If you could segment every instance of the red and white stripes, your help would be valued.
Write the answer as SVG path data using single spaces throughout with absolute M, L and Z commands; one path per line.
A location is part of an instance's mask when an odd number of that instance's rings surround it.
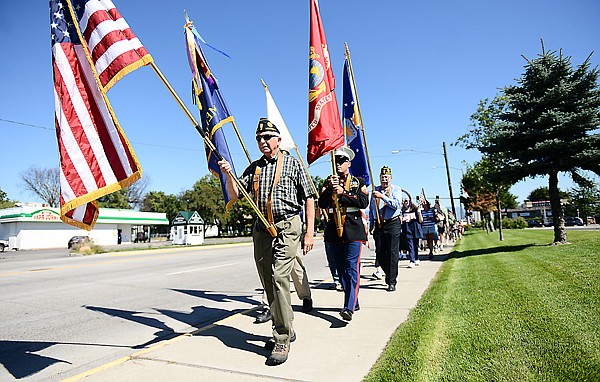
M 91 0 L 86 2 L 83 14 L 78 21 L 83 36 L 89 48 L 93 62 L 105 92 L 126 74 L 138 68 L 151 62 L 152 58 L 110 0 Z

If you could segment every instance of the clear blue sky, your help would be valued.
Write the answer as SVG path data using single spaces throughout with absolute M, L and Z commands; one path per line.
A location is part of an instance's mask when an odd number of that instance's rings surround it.
M 600 4 L 597 0 L 463 1 L 343 1 L 321 0 L 320 8 L 338 86 L 337 93 L 340 102 L 345 41 L 349 44 L 374 173 L 384 164 L 393 168 L 394 182 L 417 195 L 423 187 L 429 196 L 449 197 L 441 144 L 447 142 L 454 196 L 458 196 L 462 162 L 474 163 L 480 154 L 449 145 L 468 130 L 469 120 L 480 99 L 495 96 L 497 89 L 512 84 L 523 73 L 525 61 L 521 55 L 534 59 L 541 51 L 540 37 L 549 51 L 561 49 L 579 65 L 593 50 L 592 66 L 600 65 Z M 210 43 L 227 52 L 232 60 L 204 47 L 206 54 L 253 159 L 259 156 L 253 137 L 258 118 L 266 115 L 265 94 L 259 78 L 264 78 L 303 156 L 307 150 L 309 2 L 272 0 L 168 1 L 114 0 L 115 4 L 188 107 L 194 111 L 190 98 L 190 74 L 183 42 L 183 9 L 187 10 L 202 36 Z M 20 174 L 31 166 L 47 168 L 59 165 L 54 121 L 48 3 L 44 1 L 8 1 L 0 17 L 0 30 L 4 46 L 0 62 L 1 83 L 0 90 L 0 186 L 12 200 L 38 201 L 20 187 Z M 193 183 L 208 172 L 201 139 L 149 66 L 129 74 L 107 94 L 151 184 L 148 189 L 175 194 L 192 187 Z M 230 125 L 226 126 L 226 133 L 238 172 L 248 163 Z M 542 178 L 521 182 L 510 190 L 522 201 L 532 189 L 548 183 Z M 323 157 L 310 168 L 311 175 L 327 176 L 332 166 Z M 560 178 L 561 190 L 573 186 L 566 176 Z M 4 119 L 35 126 L 9 123 Z

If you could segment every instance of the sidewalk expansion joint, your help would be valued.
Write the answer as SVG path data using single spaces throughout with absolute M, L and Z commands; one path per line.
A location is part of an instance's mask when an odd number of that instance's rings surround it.
M 308 382 L 310 381 L 295 379 L 291 379 L 286 377 L 282 377 L 282 378 L 269 375 L 254 373 L 245 372 L 228 369 L 218 368 L 213 367 L 174 361 L 170 360 L 160 359 L 156 358 L 140 357 L 135 357 L 131 360 L 139 360 L 163 363 L 164 364 L 173 365 L 192 368 L 201 369 L 224 373 L 229 374 L 233 374 L 243 376 L 249 376 L 257 378 L 258 380 L 262 380 L 294 382 Z

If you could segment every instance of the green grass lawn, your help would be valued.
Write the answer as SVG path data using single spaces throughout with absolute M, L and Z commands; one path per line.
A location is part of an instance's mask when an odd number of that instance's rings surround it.
M 505 241 L 499 242 L 497 233 L 487 234 L 481 231 L 471 231 L 455 246 L 451 256 L 444 264 L 407 321 L 396 330 L 383 354 L 364 381 L 600 381 L 600 232 L 569 230 L 567 235 L 571 245 L 549 246 L 554 234 L 551 230 L 505 230 Z

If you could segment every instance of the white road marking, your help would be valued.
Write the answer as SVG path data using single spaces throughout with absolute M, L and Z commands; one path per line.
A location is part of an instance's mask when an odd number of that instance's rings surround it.
M 205 270 L 212 269 L 229 266 L 236 265 L 240 263 L 230 263 L 228 264 L 224 264 L 215 266 L 200 268 L 188 270 L 177 272 L 170 273 L 166 274 L 167 276 L 171 275 L 175 275 L 187 273 L 203 271 Z

